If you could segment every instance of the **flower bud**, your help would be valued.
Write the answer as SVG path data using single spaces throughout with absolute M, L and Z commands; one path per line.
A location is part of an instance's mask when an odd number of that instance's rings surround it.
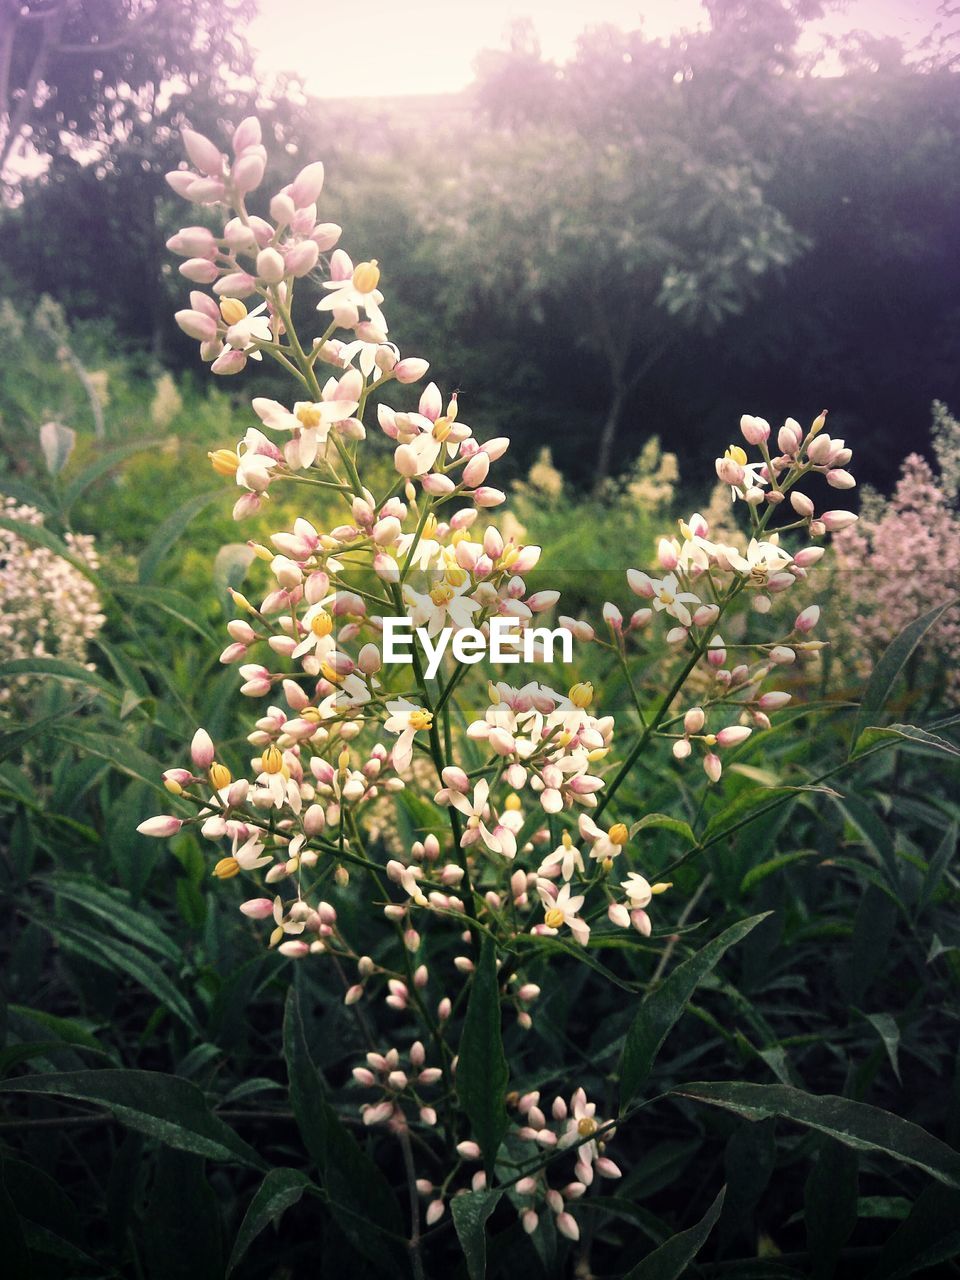
M 217 146 L 209 139 L 203 135 L 191 129 L 182 129 L 181 136 L 184 146 L 190 160 L 201 173 L 213 177 L 219 177 L 223 171 L 224 157 Z
M 282 281 L 286 273 L 286 268 L 283 257 L 275 248 L 265 248 L 258 253 L 256 263 L 257 276 L 268 284 L 276 284 Z
M 289 187 L 289 196 L 294 205 L 299 208 L 315 204 L 322 191 L 324 180 L 324 167 L 322 162 L 314 162 L 301 169 Z
M 770 434 L 770 426 L 764 419 L 750 415 L 743 415 L 740 420 L 741 433 L 749 444 L 757 446 L 766 441 Z

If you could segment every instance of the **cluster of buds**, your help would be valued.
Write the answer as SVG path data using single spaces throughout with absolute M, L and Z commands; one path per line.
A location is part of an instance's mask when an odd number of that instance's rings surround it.
M 402 1022 L 409 1051 L 371 1052 L 353 1079 L 378 1095 L 362 1107 L 362 1120 L 399 1134 L 420 1124 L 427 1142 L 455 1097 L 454 1027 L 476 971 L 481 933 L 509 946 L 513 959 L 500 967 L 500 1000 L 529 1029 L 541 989 L 517 955 L 540 953 L 621 929 L 652 937 L 651 904 L 672 886 L 650 874 L 638 841 L 645 822 L 606 812 L 642 749 L 668 745 L 678 762 L 699 751 L 709 783 L 721 779 L 721 754 L 741 747 L 791 700 L 780 674 L 816 649 L 817 606 L 807 606 L 779 639 L 728 645 L 719 632 L 732 602 L 742 596 L 759 616 L 805 579 L 824 547 L 785 548 L 782 535 L 799 529 L 810 543 L 856 519 L 847 512 L 816 512 L 796 484 L 816 472 L 833 488 L 850 488 L 849 449 L 824 434 L 824 414 L 806 432 L 788 419 L 771 456 L 767 423 L 745 415 L 740 429 L 756 460 L 737 444 L 716 461 L 717 474 L 750 513 L 749 542 L 733 545 L 696 513 L 657 544 L 655 569 L 629 569 L 626 587 L 640 602 L 631 614 L 608 601 L 600 625 L 561 614 L 559 635 L 613 654 L 627 675 L 640 723 L 632 749 L 617 767 L 614 717 L 596 710 L 592 682 L 578 679 L 563 694 L 540 682 L 491 681 L 481 702 L 466 706 L 459 685 L 469 668 L 438 646 L 442 635 L 494 637 L 502 619 L 535 641 L 538 618 L 560 605 L 559 591 L 531 588 L 541 548 L 513 540 L 480 515 L 506 499 L 487 481 L 510 441 L 497 435 L 481 443 L 460 416 L 459 396 L 427 383 L 413 405 L 400 409 L 375 398 L 424 379 L 429 366 L 388 342 L 379 262 L 353 262 L 339 245 L 340 226 L 318 221 L 323 166 L 309 165 L 268 200 L 263 217 L 246 210 L 267 164 L 259 127 L 248 119 L 232 134 L 232 159 L 200 134 L 184 134 L 193 169 L 169 175 L 175 191 L 226 212 L 221 233 L 188 226 L 170 241 L 196 291 L 178 320 L 217 373 L 237 373 L 250 358 L 270 357 L 297 375 L 301 400 L 252 399 L 253 423 L 235 447 L 211 453 L 214 470 L 238 484 L 237 519 L 258 511 L 281 479 L 322 500 L 312 514 L 250 546 L 267 586 L 252 600 L 236 591 L 222 662 L 237 665 L 244 698 L 269 700 L 247 735 L 248 758 L 224 760 L 202 728 L 193 739 L 189 763 L 163 775 L 178 812 L 150 818 L 139 830 L 171 837 L 187 823 L 217 847 L 211 873 L 219 880 L 252 879 L 258 888 L 238 907 L 246 918 L 267 924 L 270 945 L 290 959 L 327 955 L 357 968 L 343 1001 Z M 525 1231 L 536 1231 L 545 1209 L 570 1240 L 580 1233 L 572 1208 L 597 1176 L 621 1176 L 602 1145 L 612 1135 L 579 1088 L 568 1101 L 555 1097 L 546 1116 L 537 1093 L 515 1099 L 518 1121 L 506 1138 L 520 1153 L 572 1149 L 575 1178 L 559 1190 L 548 1185 L 543 1167 L 518 1181 L 513 1192 Z M 629 670 L 631 644 L 656 645 L 683 670 L 671 687 L 644 675 L 656 698 L 645 713 Z M 393 470 L 380 494 L 364 484 L 357 466 L 375 402 L 378 430 L 391 441 Z M 432 658 L 395 667 L 387 648 L 398 615 L 435 647 Z M 302 342 L 292 321 L 293 292 L 301 281 L 317 290 L 324 331 Z M 383 929 L 383 946 L 348 938 L 359 883 Z M 441 1218 L 461 1164 L 438 1186 L 420 1179 L 428 1225 Z M 404 806 L 419 830 L 405 848 L 385 807 L 409 787 Z M 480 1148 L 468 1138 L 457 1146 L 460 1162 L 478 1160 Z M 426 1066 L 425 1041 L 439 1056 L 440 1066 Z M 422 1094 L 443 1080 L 443 1098 Z

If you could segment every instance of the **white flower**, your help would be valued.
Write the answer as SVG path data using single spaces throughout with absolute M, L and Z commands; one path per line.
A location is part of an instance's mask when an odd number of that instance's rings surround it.
M 553 894 L 553 886 L 548 882 L 540 882 L 537 887 L 545 913 L 542 931 L 549 935 L 556 935 L 563 924 L 567 926 L 578 943 L 585 946 L 589 938 L 591 928 L 577 916 L 584 902 L 584 894 L 571 896 L 571 886 L 567 884 L 562 885 L 555 898 Z
M 498 822 L 492 830 L 485 823 L 489 794 L 489 784 L 486 779 L 481 779 L 475 786 L 472 802 L 464 793 L 450 792 L 448 802 L 467 818 L 467 825 L 460 842 L 461 847 L 466 847 L 481 840 L 490 851 L 509 858 L 515 857 L 517 848 L 515 834 L 508 826 Z
M 273 430 L 291 431 L 299 442 L 299 465 L 304 468 L 312 465 L 320 447 L 326 444 L 331 425 L 352 417 L 358 406 L 358 401 L 345 399 L 333 399 L 314 402 L 297 402 L 291 412 L 278 402 L 267 398 L 257 397 L 252 402 L 252 407 L 266 427 Z
M 399 735 L 393 750 L 393 762 L 395 770 L 400 774 L 411 764 L 414 737 L 417 732 L 431 727 L 433 718 L 431 713 L 403 699 L 387 701 L 387 710 L 391 713 L 384 723 L 385 730 Z
M 458 628 L 472 627 L 473 614 L 482 606 L 465 594 L 470 585 L 469 576 L 460 569 L 446 575 L 426 595 L 409 590 L 408 601 L 412 606 L 410 616 L 414 628 L 426 627 L 429 636 L 436 636 L 447 624 L 447 619 Z M 457 574 L 462 581 L 451 581 Z
M 660 580 L 652 580 L 654 589 L 653 604 L 655 611 L 664 611 L 676 619 L 683 627 L 690 627 L 692 623 L 691 615 L 686 604 L 700 605 L 701 601 L 696 594 L 682 591 L 676 575 L 671 573 Z
M 570 881 L 575 869 L 583 875 L 584 869 L 584 863 L 579 849 L 573 842 L 569 834 L 564 832 L 561 845 L 543 859 L 539 869 L 539 874 L 544 877 L 550 869 L 560 866 L 563 881 Z
M 629 901 L 631 909 L 642 909 L 649 905 L 653 895 L 649 882 L 641 874 L 634 872 L 629 872 L 626 880 L 621 882 L 621 886 L 624 890 Z

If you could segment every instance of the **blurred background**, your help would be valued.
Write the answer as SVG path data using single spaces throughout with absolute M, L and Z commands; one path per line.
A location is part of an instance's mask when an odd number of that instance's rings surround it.
M 167 401 L 152 412 L 163 433 L 196 435 L 212 415 L 224 444 L 230 405 L 265 387 L 212 382 L 171 317 L 187 288 L 163 243 L 190 214 L 162 179 L 179 162 L 182 125 L 219 137 L 222 125 L 255 111 L 268 123 L 274 167 L 261 190 L 274 191 L 306 160 L 322 156 L 329 172 L 320 213 L 346 227 L 343 245 L 354 258 L 379 258 L 393 337 L 407 354 L 426 354 L 441 385 L 461 388 L 462 414 L 485 433 L 511 435 L 513 475 L 522 476 L 549 445 L 551 461 L 573 491 L 595 491 L 605 476 L 626 472 L 655 435 L 677 460 L 680 485 L 699 503 L 742 411 L 807 419 L 827 406 L 832 432 L 856 443 L 858 476 L 888 492 L 907 448 L 928 448 L 932 401 L 958 402 L 960 145 L 959 6 L 923 0 L 830 4 L 807 0 L 551 3 L 366 3 L 359 16 L 275 0 L 1 0 L 0 5 L 0 308 L 0 467 L 13 476 L 41 463 L 37 429 L 47 420 L 125 440 L 157 433 L 147 410 L 164 375 Z

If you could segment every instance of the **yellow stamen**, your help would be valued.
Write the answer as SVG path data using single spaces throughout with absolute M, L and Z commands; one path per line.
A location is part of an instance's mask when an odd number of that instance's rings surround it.
M 408 722 L 410 728 L 417 730 L 428 729 L 432 726 L 433 718 L 432 713 L 422 709 L 417 709 L 410 713 Z
M 725 457 L 732 460 L 742 466 L 747 464 L 748 458 L 744 449 L 738 445 L 730 445 L 725 452 Z
M 325 662 L 321 664 L 321 675 L 330 683 L 335 685 L 340 683 L 344 677 L 339 673 L 328 663 Z
M 522 806 L 521 798 L 516 793 L 511 793 L 505 798 L 504 807 L 506 811 L 520 811 Z
M 224 765 L 218 762 L 214 762 L 211 766 L 209 772 L 209 780 L 213 788 L 218 791 L 230 785 L 232 778 L 230 770 Z
M 238 323 L 248 315 L 247 308 L 240 299 L 226 298 L 220 301 L 220 311 L 225 323 L 231 326 Z
M 591 1117 L 582 1117 L 577 1124 L 577 1131 L 580 1137 L 585 1138 L 592 1137 L 597 1130 L 598 1126 L 596 1120 Z
M 544 919 L 547 926 L 554 929 L 558 929 L 564 924 L 564 914 L 562 910 L 556 907 L 546 910 Z
M 574 706 L 580 709 L 586 708 L 592 700 L 594 692 L 593 684 L 589 681 L 584 682 L 577 682 L 570 689 L 568 695 Z
M 236 452 L 225 448 L 208 452 L 207 456 L 215 472 L 220 475 L 227 477 L 235 476 L 239 466 L 239 457 Z
M 441 585 L 432 589 L 429 594 L 431 600 L 436 606 L 441 607 L 447 604 L 454 598 L 455 592 L 451 586 Z
M 240 869 L 239 862 L 233 857 L 225 857 L 217 862 L 213 869 L 213 875 L 219 879 L 227 879 L 235 877 L 239 873 Z
M 295 415 L 303 427 L 308 428 L 314 428 L 320 426 L 322 419 L 321 411 L 319 405 L 311 403 L 302 403 L 295 409 Z
M 364 295 L 376 289 L 380 278 L 380 272 L 377 260 L 372 260 L 359 263 L 355 268 L 353 273 L 352 282 L 357 291 Z
M 264 750 L 261 756 L 261 772 L 271 775 L 279 774 L 283 769 L 283 756 L 281 750 L 274 744 L 272 744 Z
M 447 416 L 441 416 L 435 421 L 432 431 L 433 438 L 437 441 L 441 443 L 445 442 L 449 437 L 452 427 L 452 422 Z
M 172 779 L 166 779 L 164 782 L 164 786 L 172 795 L 179 795 L 183 794 L 183 788 L 180 783 Z
M 609 828 L 608 833 L 608 837 L 612 843 L 619 846 L 623 846 L 627 843 L 629 836 L 628 828 L 622 823 L 616 823 Z
M 672 888 L 673 886 L 672 882 L 657 882 L 650 887 L 650 890 L 653 895 L 658 895 L 663 893 Z
M 333 627 L 333 620 L 330 614 L 323 609 L 312 618 L 310 628 L 314 636 L 321 639 L 331 634 Z

